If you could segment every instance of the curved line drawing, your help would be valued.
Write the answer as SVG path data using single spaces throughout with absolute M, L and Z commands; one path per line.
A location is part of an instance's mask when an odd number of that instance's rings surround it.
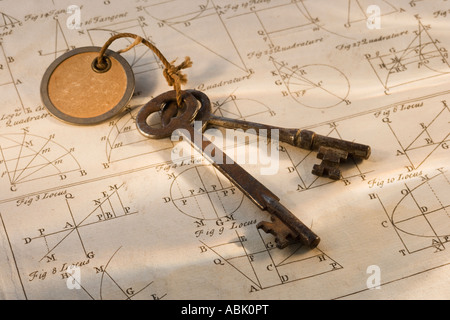
M 244 194 L 233 185 L 224 177 L 211 165 L 200 165 L 185 170 L 178 175 L 173 181 L 170 187 L 170 197 L 175 207 L 182 213 L 192 218 L 200 220 L 216 220 L 235 213 L 241 206 L 244 200 Z M 187 175 L 192 175 L 185 181 L 178 181 Z M 236 201 L 225 202 L 231 197 Z M 193 206 L 195 210 L 190 210 Z M 198 183 L 198 185 L 193 184 Z
M 109 265 L 115 256 L 119 251 L 122 247 L 122 246 L 116 250 L 106 264 L 102 273 L 100 284 L 100 299 L 103 300 L 103 280 L 106 273 L 106 271 Z
M 392 211 L 391 218 L 391 222 L 395 228 L 397 230 L 406 234 L 419 237 L 426 238 L 446 237 L 450 235 L 450 228 L 447 234 L 437 234 L 431 223 L 426 219 L 425 219 L 429 226 L 430 230 L 434 234 L 419 234 L 408 230 L 404 227 L 400 227 L 399 224 L 408 220 L 417 218 L 422 216 L 425 217 L 428 215 L 433 214 L 442 210 L 446 212 L 450 205 L 443 205 L 436 195 L 436 200 L 439 201 L 441 206 L 436 210 L 429 211 L 425 212 L 421 212 L 419 205 L 414 199 L 418 207 L 413 209 L 420 211 L 418 215 L 415 215 L 407 219 L 399 220 L 395 220 L 395 215 L 401 215 L 402 208 L 400 207 L 403 203 L 409 197 L 414 197 L 414 192 L 418 190 L 424 186 L 428 184 L 433 180 L 444 175 L 441 173 L 425 180 L 413 188 L 411 189 L 407 188 L 408 192 L 401 198 Z M 450 212 L 446 214 L 450 218 Z
M 13 144 L 6 146 L 0 142 L 0 155 L 3 159 L 3 162 L 11 184 L 12 185 L 19 183 L 31 181 L 49 176 L 58 175 L 74 171 L 81 170 L 81 166 L 73 155 L 71 150 L 67 150 L 64 146 L 56 142 L 51 138 L 46 138 L 25 132 L 21 134 L 4 134 L 0 135 L 0 140 L 3 139 Z M 71 160 L 70 170 L 62 170 L 56 165 L 61 162 L 67 157 Z M 47 172 L 41 176 L 33 177 L 36 173 L 38 173 L 50 166 L 56 171 L 48 175 Z M 56 147 L 60 152 L 56 154 L 53 159 L 45 155 L 45 153 L 51 154 L 51 147 Z M 41 143 L 36 147 L 29 141 L 25 141 L 29 137 L 35 141 L 37 140 Z M 9 150 L 19 148 L 18 153 L 11 154 Z M 9 161 L 13 163 L 14 169 L 8 166 Z M 19 139 L 13 139 L 16 135 Z M 44 160 L 41 162 L 37 159 Z
M 347 100 L 350 90 L 350 84 L 348 78 L 338 69 L 332 66 L 323 64 L 312 64 L 303 66 L 295 70 L 291 70 L 292 72 L 287 78 L 287 87 L 289 92 L 294 99 L 306 107 L 320 109 L 325 109 L 334 107 Z M 318 75 L 324 76 L 328 82 L 332 81 L 331 85 L 339 85 L 336 87 L 330 88 L 328 83 L 323 84 L 323 80 L 317 81 L 313 80 L 313 78 Z M 308 93 L 314 90 L 319 91 L 319 93 L 313 94 L 315 98 L 310 101 L 307 98 Z M 331 71 L 326 73 L 318 72 L 315 74 L 317 68 L 321 69 L 325 68 Z M 315 105 L 312 103 L 319 103 L 319 101 L 326 101 L 326 105 Z M 316 95 L 323 96 L 324 99 L 321 99 Z M 295 90 L 296 87 L 300 88 L 302 90 Z
M 131 293 L 130 292 L 126 292 L 120 285 L 118 281 L 108 272 L 108 268 L 111 264 L 113 260 L 122 248 L 122 246 L 120 246 L 113 254 L 107 262 L 103 269 L 100 282 L 100 293 L 99 291 L 100 300 L 104 300 L 104 295 L 105 295 L 103 286 L 107 276 L 112 282 L 122 293 L 126 298 L 126 300 L 130 300 L 140 294 L 154 283 L 154 281 L 151 281 L 138 290 Z M 167 295 L 165 294 L 160 297 L 158 297 L 158 299 L 162 299 Z

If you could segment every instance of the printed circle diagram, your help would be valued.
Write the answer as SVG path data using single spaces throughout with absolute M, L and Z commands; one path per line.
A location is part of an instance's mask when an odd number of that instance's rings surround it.
M 307 107 L 318 109 L 324 109 L 333 107 L 347 101 L 348 96 L 350 92 L 350 84 L 348 79 L 341 71 L 334 67 L 322 64 L 310 64 L 294 69 L 290 69 L 291 73 L 286 73 L 286 84 L 290 94 L 297 102 Z
M 444 172 L 431 178 L 425 180 L 415 187 L 411 189 L 408 188 L 403 191 L 404 196 L 397 204 L 392 213 L 391 219 L 397 231 L 402 233 L 402 235 L 411 237 L 409 239 L 415 238 L 415 244 L 421 239 L 434 239 L 435 242 L 439 242 L 450 236 L 450 201 L 448 196 L 450 189 L 450 184 L 448 178 Z
M 178 175 L 172 183 L 170 190 L 170 196 L 175 207 L 182 213 L 190 217 L 201 220 L 216 220 L 232 214 L 237 211 L 243 202 L 244 194 L 216 169 L 210 165 L 203 165 L 194 167 L 187 169 Z

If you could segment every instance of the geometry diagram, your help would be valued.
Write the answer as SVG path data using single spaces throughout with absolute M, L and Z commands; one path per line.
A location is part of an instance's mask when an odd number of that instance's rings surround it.
M 135 108 L 133 109 L 128 109 L 126 113 L 116 121 L 110 123 L 111 129 L 107 137 L 103 138 L 106 140 L 106 154 L 108 163 L 129 159 L 148 154 L 165 150 L 172 149 L 174 145 L 170 139 L 148 139 L 138 132 L 135 121 L 139 108 Z M 150 117 L 148 124 L 152 126 L 160 126 L 160 117 L 154 117 Z
M 3 45 L 0 41 L 0 95 L 2 98 L 2 106 L 3 110 L 10 112 L 17 112 L 22 110 L 25 112 L 26 110 L 18 89 L 18 84 L 22 83 L 21 79 L 16 79 L 12 73 L 10 65 L 14 63 L 18 63 L 15 58 L 7 55 Z
M 67 52 L 72 49 L 75 49 L 75 46 L 70 46 L 64 33 L 63 28 L 60 23 L 58 19 L 54 20 L 55 25 L 54 29 L 54 33 L 45 37 L 45 47 L 51 48 L 48 50 L 39 50 L 38 52 L 40 56 L 45 56 L 52 55 L 54 60 L 55 59 L 62 54 Z
M 385 211 L 397 234 L 408 253 L 412 253 L 426 249 L 432 248 L 436 251 L 440 251 L 445 249 L 445 244 L 450 240 L 450 182 L 448 173 L 442 170 L 432 177 L 424 176 L 418 184 L 414 186 L 410 186 L 410 184 L 405 184 L 405 188 L 400 192 L 403 196 L 389 215 L 385 208 Z
M 316 31 L 323 28 L 319 23 L 319 18 L 311 16 L 310 12 L 305 5 L 303 0 L 298 1 L 287 1 L 283 3 L 278 2 L 271 5 L 261 5 L 259 8 L 257 5 L 250 8 L 248 13 L 237 13 L 233 16 L 231 16 L 227 19 L 236 18 L 246 15 L 254 15 L 256 20 L 260 25 L 258 28 L 258 34 L 263 36 L 264 41 L 268 43 L 271 48 L 281 44 L 278 40 L 284 36 L 289 36 L 292 38 L 292 34 L 297 34 L 302 31 L 314 30 Z
M 404 123 L 409 119 L 405 116 L 395 120 L 393 118 L 386 118 L 383 120 L 388 126 L 401 148 L 397 150 L 397 156 L 406 156 L 409 163 L 410 168 L 414 170 L 422 166 L 424 162 L 428 159 L 435 153 L 441 150 L 448 151 L 449 147 L 447 143 L 450 141 L 450 110 L 445 100 L 426 104 L 420 108 L 415 112 L 420 112 L 421 119 L 421 123 L 412 123 L 405 128 Z M 401 129 L 396 127 L 401 125 Z
M 23 23 L 19 20 L 2 12 L 0 12 L 0 29 L 3 30 L 8 30 L 9 28 L 13 28 L 17 26 L 21 26 L 22 24 Z
M 67 149 L 53 140 L 54 134 L 47 138 L 30 134 L 25 129 L 23 133 L 11 134 L 4 134 L 0 135 L 0 177 L 8 176 L 11 186 L 21 183 L 42 179 L 54 176 L 58 176 L 62 179 L 66 178 L 66 174 L 71 172 L 80 171 L 81 169 L 80 165 L 72 154 L 74 149 Z
M 80 204 L 76 200 L 74 195 L 67 193 L 65 199 L 66 210 L 63 212 L 59 211 L 57 216 L 53 215 L 49 210 L 48 214 L 52 217 L 47 226 L 43 220 L 39 227 L 37 236 L 30 236 L 24 239 L 26 245 L 33 248 L 31 249 L 35 252 L 43 251 L 41 245 L 45 246 L 45 251 L 39 260 L 49 262 L 62 259 L 61 256 L 68 255 L 73 255 L 75 248 L 79 248 L 83 254 L 83 257 L 94 257 L 93 252 L 88 249 L 88 243 L 85 242 L 83 235 L 83 229 L 87 232 L 92 231 L 92 227 L 99 224 L 114 221 L 117 219 L 129 216 L 138 213 L 131 209 L 131 207 L 125 205 L 119 192 L 122 186 L 113 185 L 108 187 L 108 190 L 100 193 L 101 197 L 92 201 L 93 207 L 86 209 L 86 201 Z
M 393 6 L 392 4 L 387 1 L 383 0 L 339 0 L 343 2 L 343 5 L 347 5 L 347 14 L 346 23 L 343 25 L 348 28 L 352 26 L 352 24 L 360 22 L 364 22 L 368 21 L 369 17 L 366 12 L 367 8 L 372 5 L 376 5 L 380 10 L 380 17 L 381 17 L 398 12 L 398 9 Z
M 227 19 L 239 19 L 239 17 L 247 15 L 254 15 L 254 21 L 258 23 L 257 32 L 269 46 L 270 48 L 281 47 L 289 47 L 292 43 L 293 38 L 300 39 L 309 37 L 311 32 L 323 31 L 338 36 L 348 38 L 336 32 L 336 26 L 326 27 L 324 22 L 328 23 L 337 20 L 334 18 L 321 19 L 318 15 L 323 14 L 323 6 L 326 5 L 329 11 L 335 14 L 342 8 L 348 8 L 346 26 L 348 27 L 350 22 L 354 22 L 359 21 L 359 16 L 353 20 L 350 16 L 353 16 L 353 0 L 343 0 L 346 2 L 335 5 L 339 0 L 332 4 L 319 1 L 291 0 L 280 0 L 275 2 L 263 1 L 257 2 L 251 6 L 236 9 L 228 16 Z M 226 7 L 222 7 L 222 12 L 227 13 Z M 301 36 L 300 32 L 310 32 Z M 248 11 L 244 13 L 239 12 L 239 10 L 244 10 Z M 285 37 L 284 42 L 281 42 L 283 37 Z M 383 10 L 384 6 L 380 8 Z M 375 3 L 380 1 L 374 1 Z
M 153 288 L 154 281 L 144 279 L 149 275 L 143 272 L 123 272 L 124 270 L 128 270 L 130 266 L 129 263 L 135 257 L 127 257 L 119 253 L 121 248 L 119 248 L 108 261 L 106 265 L 101 267 L 100 300 L 138 300 L 143 299 L 147 300 L 151 299 L 158 300 L 165 298 L 166 294 L 158 295 L 160 294 L 155 293 Z M 116 256 L 120 256 L 120 258 L 116 258 Z
M 216 169 L 208 164 L 204 166 L 197 166 L 188 169 L 179 174 L 173 181 L 170 190 L 170 198 L 177 209 L 182 213 L 193 218 L 200 220 L 216 220 L 230 215 L 240 208 L 244 196 L 242 192 L 236 187 Z
M 333 107 L 343 103 L 348 104 L 352 103 L 347 99 L 350 92 L 350 84 L 348 78 L 339 70 L 332 66 L 321 64 L 314 64 L 297 67 L 299 66 L 290 67 L 284 62 L 280 63 L 271 58 L 277 72 L 287 89 L 292 98 L 302 105 L 306 107 L 317 109 L 324 109 Z
M 307 278 L 319 276 L 326 273 L 344 268 L 319 249 L 309 250 L 305 250 L 302 245 L 296 244 L 291 245 L 282 250 L 278 249 L 270 238 L 266 238 L 266 234 L 258 231 L 259 236 L 251 240 L 235 231 L 236 235 L 231 241 L 214 245 L 208 245 L 203 242 L 202 253 L 211 252 L 218 257 L 214 259 L 214 263 L 219 267 L 230 267 L 251 283 L 251 292 L 262 290 Z
M 179 0 L 173 0 L 171 1 L 164 1 L 141 8 L 156 20 L 158 20 L 161 27 L 168 27 L 188 40 L 194 46 L 187 46 L 184 43 L 183 46 L 200 49 L 203 54 L 210 53 L 242 71 L 249 72 L 232 38 L 219 9 L 212 0 L 201 0 L 189 1 L 189 10 L 183 11 L 183 8 L 187 2 Z M 214 37 L 211 37 L 211 29 L 214 29 Z
M 143 27 L 146 24 L 140 19 L 134 19 L 103 26 L 93 29 L 88 29 L 87 31 L 90 39 L 93 46 L 102 46 L 110 37 L 120 33 L 132 33 L 140 36 L 147 40 L 149 40 Z M 137 75 L 147 72 L 157 70 L 161 70 L 161 64 L 154 54 L 149 48 L 142 44 L 140 44 L 123 54 L 133 69 L 134 74 Z M 112 50 L 124 49 L 131 45 L 134 42 L 128 38 L 120 38 L 111 45 Z
M 268 115 L 272 116 L 276 114 L 268 107 L 264 104 L 258 101 L 250 99 L 241 99 L 237 98 L 233 95 L 231 95 L 222 102 L 218 102 L 214 103 L 215 108 L 214 114 L 218 116 L 240 120 L 252 121 L 251 118 L 266 118 L 267 114 Z
M 372 54 L 365 54 L 366 58 L 370 64 L 378 79 L 387 92 L 393 88 L 418 81 L 432 78 L 450 73 L 450 65 L 448 59 L 448 49 L 439 46 L 439 41 L 432 38 L 429 32 L 430 26 L 424 26 L 420 20 L 418 20 L 418 29 L 414 32 L 415 36 L 411 40 L 406 47 L 401 49 L 391 48 L 388 52 Z

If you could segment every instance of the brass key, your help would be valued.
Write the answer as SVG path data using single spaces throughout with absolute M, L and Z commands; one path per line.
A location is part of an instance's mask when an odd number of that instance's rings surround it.
M 204 102 L 195 119 L 203 122 L 205 131 L 207 125 L 211 125 L 231 129 L 241 129 L 245 130 L 252 129 L 255 133 L 259 135 L 261 129 L 267 132 L 267 138 L 270 138 L 270 133 L 274 130 L 278 130 L 279 136 L 279 140 L 296 147 L 302 148 L 307 150 L 318 151 L 317 157 L 322 160 L 322 164 L 314 166 L 312 173 L 318 176 L 324 177 L 328 177 L 335 180 L 339 180 L 341 176 L 341 172 L 339 168 L 340 162 L 345 160 L 349 157 L 356 159 L 369 159 L 371 152 L 370 146 L 353 142 L 320 135 L 310 130 L 292 129 L 251 122 L 216 116 L 212 114 L 211 105 L 208 98 L 204 93 L 194 90 L 186 90 L 195 96 L 198 100 Z
M 278 248 L 284 248 L 291 243 L 299 242 L 311 248 L 315 248 L 320 243 L 320 238 L 285 207 L 279 202 L 279 198 L 241 167 L 204 137 L 202 132 L 197 132 L 192 125 L 193 118 L 200 113 L 205 128 L 208 121 L 202 112 L 211 108 L 209 100 L 207 96 L 196 91 L 185 91 L 182 96 L 183 104 L 179 115 L 172 118 L 163 115 L 163 128 L 152 127 L 147 124 L 147 120 L 151 114 L 165 109 L 169 110 L 176 100 L 175 91 L 170 91 L 153 99 L 140 110 L 136 118 L 136 122 L 138 129 L 144 136 L 157 139 L 169 137 L 176 130 L 186 138 L 194 148 L 206 156 L 204 150 L 214 150 L 215 154 L 208 158 L 217 169 L 235 185 L 262 210 L 267 210 L 271 215 L 272 222 L 261 222 L 256 226 L 273 235 Z M 212 158 L 221 160 L 213 162 Z

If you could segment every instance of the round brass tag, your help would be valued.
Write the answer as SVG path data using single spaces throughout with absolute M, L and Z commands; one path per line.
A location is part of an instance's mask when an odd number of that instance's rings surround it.
M 83 47 L 72 50 L 61 56 L 50 65 L 44 75 L 41 84 L 41 94 L 42 102 L 51 114 L 64 121 L 75 124 L 86 125 L 98 124 L 116 115 L 128 104 L 134 92 L 135 86 L 134 74 L 128 62 L 119 54 L 108 49 L 105 54 L 105 69 L 98 69 L 95 61 L 101 49 L 100 47 Z

